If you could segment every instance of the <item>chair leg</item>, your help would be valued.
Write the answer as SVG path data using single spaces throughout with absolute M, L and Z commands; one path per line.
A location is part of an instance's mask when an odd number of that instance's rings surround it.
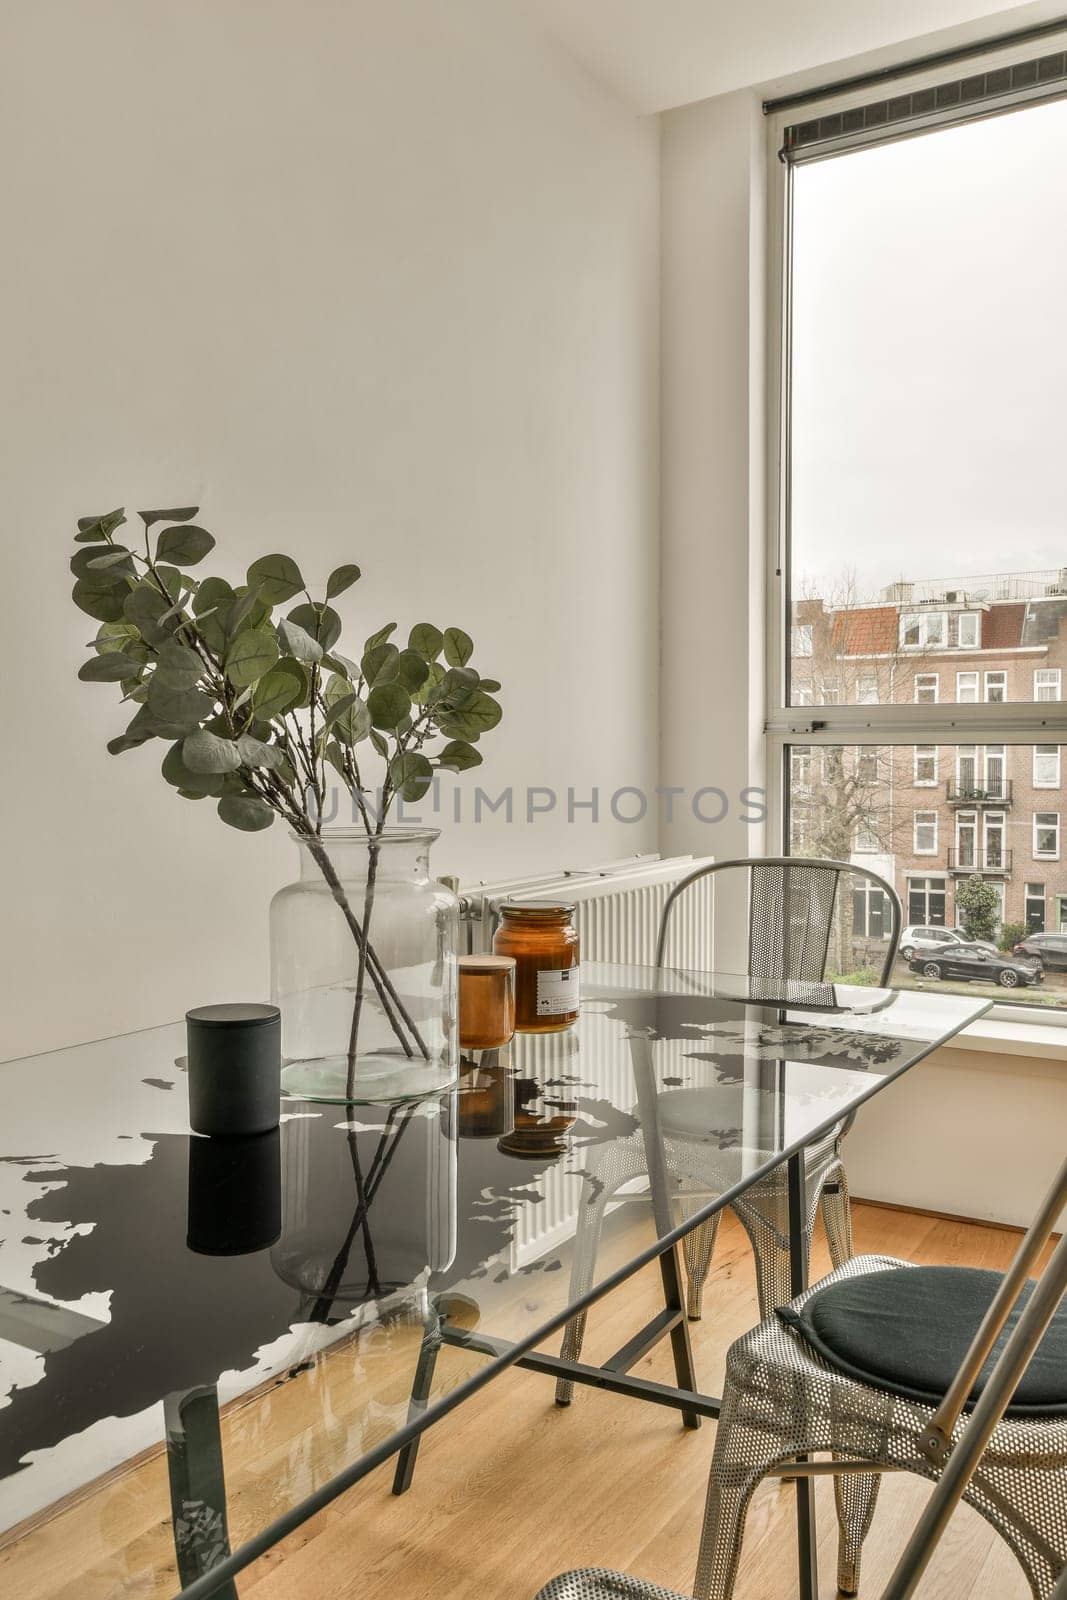
M 585 1201 L 580 1208 L 574 1242 L 570 1284 L 570 1299 L 576 1299 L 592 1286 L 606 1207 L 612 1193 L 601 1184 L 593 1197 Z M 580 1359 L 588 1314 L 582 1309 L 565 1326 L 560 1353 L 564 1360 L 576 1362 Z M 573 1398 L 574 1385 L 571 1379 L 559 1378 L 556 1385 L 555 1400 L 558 1406 L 568 1406 Z
M 835 1502 L 839 1527 L 837 1590 L 841 1596 L 854 1597 L 859 1594 L 860 1567 L 863 1543 L 870 1529 L 882 1477 L 877 1474 L 847 1474 L 834 1479 Z
M 835 1269 L 841 1266 L 853 1256 L 853 1247 L 849 1187 L 843 1163 L 839 1161 L 827 1173 L 821 1196 L 822 1211 L 832 1265 Z
M 710 1269 L 722 1212 L 716 1212 L 710 1219 L 687 1234 L 682 1241 L 682 1247 L 687 1279 L 686 1300 L 687 1317 L 691 1320 L 700 1320 L 702 1313 L 702 1298 L 704 1286 Z M 683 1217 L 707 1203 L 706 1198 L 682 1203 L 681 1209 Z
M 752 1495 L 766 1468 L 746 1460 L 746 1451 L 752 1451 L 743 1416 L 739 1415 L 743 1401 L 743 1391 L 728 1370 L 709 1481 L 694 1589 L 695 1600 L 731 1600 L 737 1575 L 747 1514 Z M 735 1448 L 733 1436 L 735 1422 L 739 1437 Z

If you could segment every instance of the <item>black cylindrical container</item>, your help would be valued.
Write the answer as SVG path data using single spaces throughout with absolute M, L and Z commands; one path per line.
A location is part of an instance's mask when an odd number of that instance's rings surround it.
M 189 1142 L 188 1247 L 199 1255 L 241 1255 L 263 1250 L 276 1242 L 281 1233 L 280 1128 L 262 1134 L 220 1139 L 193 1137 Z
M 280 1114 L 280 1010 L 271 1004 L 230 1003 L 194 1008 L 186 1013 L 190 1118 L 191 1129 L 201 1134 L 229 1136 L 263 1133 L 278 1126 Z

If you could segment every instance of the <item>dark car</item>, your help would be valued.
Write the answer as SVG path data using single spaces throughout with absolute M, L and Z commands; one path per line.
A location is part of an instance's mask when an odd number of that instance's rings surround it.
M 1032 933 L 1013 947 L 1013 956 L 1038 960 L 1044 970 L 1067 970 L 1067 934 L 1041 933 Z
M 940 948 L 917 955 L 909 964 L 910 969 L 930 979 L 947 979 L 996 983 L 1007 989 L 1042 982 L 1044 973 L 1040 962 L 1029 958 L 991 952 L 988 947 L 976 942 L 963 943 L 947 943 Z

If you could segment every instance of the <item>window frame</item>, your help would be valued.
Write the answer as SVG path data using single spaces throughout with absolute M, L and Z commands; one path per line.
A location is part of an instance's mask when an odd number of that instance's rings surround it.
M 1053 812 L 1035 812 L 1032 819 L 1032 858 L 1035 862 L 1059 861 L 1061 857 L 1061 814 L 1059 810 Z M 1051 824 L 1040 819 L 1054 817 L 1055 845 L 1052 851 L 1039 851 L 1037 845 L 1039 827 L 1048 828 Z
M 961 650 L 979 650 L 981 646 L 981 613 L 976 611 L 967 611 L 958 613 L 957 624 L 957 648 Z M 964 644 L 962 637 L 962 632 L 964 621 L 973 625 L 974 639 Z
M 1062 699 L 1062 669 L 1058 667 L 1033 668 L 1032 693 L 1034 704 L 1041 704 L 1056 703 Z M 1049 676 L 1053 681 L 1048 685 L 1041 684 L 1040 688 L 1053 687 L 1055 691 L 1051 696 L 1039 696 L 1039 688 L 1038 679 L 1042 676 Z
M 924 744 L 913 746 L 913 787 L 934 788 L 938 787 L 939 781 L 939 747 L 935 744 Z M 920 760 L 927 761 L 932 760 L 932 776 L 928 778 L 920 778 L 919 773 Z
M 913 680 L 913 704 L 938 704 L 940 700 L 940 672 L 915 673 Z M 933 690 L 932 698 L 926 700 L 920 699 L 920 682 L 925 689 L 932 686 Z
M 912 814 L 912 853 L 914 857 L 937 856 L 939 852 L 939 817 L 937 808 L 920 811 L 916 810 Z M 921 848 L 919 842 L 920 827 L 925 829 L 932 827 L 932 845 L 928 848 Z
M 936 679 L 934 700 L 917 700 L 917 682 L 910 701 L 850 706 L 835 704 L 791 706 L 789 693 L 790 597 L 790 398 L 789 389 L 793 164 L 779 158 L 786 126 L 798 120 L 797 110 L 782 108 L 767 116 L 765 156 L 766 333 L 765 404 L 762 425 L 766 481 L 763 567 L 766 575 L 763 623 L 765 650 L 765 729 L 763 771 L 767 798 L 766 849 L 771 854 L 789 847 L 788 773 L 784 757 L 791 743 L 817 745 L 944 746 L 1002 744 L 1006 747 L 1067 742 L 1067 703 L 1036 699 L 1036 674 L 1032 681 L 1034 700 L 987 702 L 983 697 L 984 680 L 979 677 L 975 703 L 942 699 L 940 673 L 915 676 Z M 805 106 L 803 118 L 840 114 L 872 101 L 872 88 L 868 85 L 830 94 Z M 994 1017 L 1067 1030 L 1067 1010 L 997 1004 Z M 975 60 L 974 72 L 1031 61 L 1035 53 L 1032 41 L 992 48 Z M 950 66 L 934 66 L 902 78 L 893 87 L 903 93 L 932 89 L 959 74 Z M 912 880 L 931 876 L 902 866 L 900 891 L 908 921 L 908 899 Z M 1061 33 L 1042 44 L 1042 50 L 1067 48 L 1067 25 Z M 1018 104 L 1040 103 L 1044 96 L 1039 85 Z M 975 107 L 976 120 L 999 114 L 994 107 Z M 914 136 L 903 128 L 890 138 Z
M 1058 792 L 1061 788 L 1062 761 L 1061 745 L 1054 743 L 1034 744 L 1032 756 L 1032 788 L 1037 789 L 1046 789 Z M 1038 778 L 1038 761 L 1042 758 L 1039 752 L 1043 752 L 1046 760 L 1050 750 L 1055 760 L 1055 779 L 1051 781 Z

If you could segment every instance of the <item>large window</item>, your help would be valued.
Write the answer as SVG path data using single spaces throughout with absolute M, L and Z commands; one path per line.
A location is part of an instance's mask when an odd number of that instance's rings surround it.
M 1056 931 L 1067 922 L 1067 854 L 1061 847 L 1063 745 L 1067 740 L 1067 549 L 1062 530 L 1060 397 L 1067 388 L 1067 342 L 1048 333 L 1062 322 L 1063 259 L 1067 258 L 1067 98 L 974 102 L 982 63 L 968 66 L 966 93 L 953 91 L 951 67 L 778 115 L 771 132 L 769 171 L 780 206 L 782 336 L 771 340 L 781 413 L 780 449 L 772 451 L 778 514 L 770 563 L 774 597 L 768 726 L 781 823 L 791 850 L 862 862 L 894 884 L 911 928 L 949 928 L 996 943 L 1007 960 L 1025 928 Z M 852 947 L 834 952 L 837 971 L 868 969 L 880 919 L 857 892 L 848 921 Z M 1011 983 L 1009 1001 L 1067 1009 L 1067 974 L 1050 969 L 1041 983 Z M 808 783 L 787 792 L 792 749 Z M 894 982 L 933 981 L 899 960 Z

